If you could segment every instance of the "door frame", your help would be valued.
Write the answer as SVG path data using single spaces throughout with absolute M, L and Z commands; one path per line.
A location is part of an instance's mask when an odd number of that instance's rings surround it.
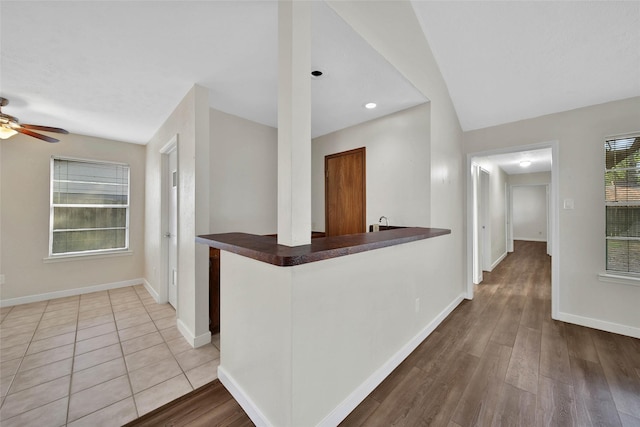
M 473 218 L 472 233 L 472 242 L 473 248 L 472 265 L 473 273 L 472 280 L 474 284 L 480 284 L 483 280 L 483 271 L 488 271 L 491 265 L 490 258 L 490 234 L 491 236 L 490 224 L 486 223 L 490 221 L 490 172 L 478 164 L 472 162 L 472 179 L 473 197 L 471 207 L 471 213 Z M 487 181 L 486 189 L 483 184 L 483 175 Z M 481 222 L 486 222 L 483 230 Z
M 551 246 L 551 315 L 553 319 L 558 319 L 558 305 L 561 285 L 559 279 L 560 275 L 559 236 L 559 140 L 552 140 L 539 143 L 477 152 L 467 153 L 466 158 L 467 192 L 467 252 L 466 299 L 473 299 L 474 294 L 473 271 L 473 234 L 474 230 L 473 221 L 474 192 L 473 175 L 473 166 L 475 157 L 484 157 L 493 155 L 551 148 L 552 156 L 551 178 L 549 204 L 550 211 L 548 229 Z
M 161 268 L 158 276 L 160 282 L 158 287 L 159 303 L 168 303 L 169 299 L 169 269 L 168 265 L 169 249 L 169 240 L 164 236 L 169 227 L 169 192 L 171 185 L 169 178 L 169 154 L 176 150 L 178 172 L 179 170 L 179 141 L 177 133 L 159 150 L 161 157 L 161 190 L 160 217 L 161 219 L 159 232 L 160 236 L 161 260 L 160 265 L 166 265 L 166 268 Z M 179 195 L 178 193 L 177 219 L 178 228 L 177 232 L 179 236 L 179 215 L 180 211 L 179 206 Z M 176 295 L 176 313 L 177 311 L 179 295 Z M 177 263 L 179 259 L 179 247 L 177 253 Z M 179 194 L 179 185 L 177 190 Z
M 329 159 L 343 156 L 359 152 L 362 152 L 363 161 L 362 174 L 363 189 L 362 200 L 362 216 L 363 230 L 360 232 L 366 232 L 367 223 L 366 218 L 366 147 L 358 148 L 336 153 L 325 155 L 324 160 L 324 176 L 325 210 L 325 231 L 326 233 L 329 229 L 328 200 L 328 193 L 326 184 L 328 171 L 327 170 L 327 165 Z

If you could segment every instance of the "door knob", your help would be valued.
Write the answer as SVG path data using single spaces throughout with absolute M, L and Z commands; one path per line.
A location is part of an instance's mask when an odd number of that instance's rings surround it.
M 165 232 L 167 233 L 164 233 L 163 237 L 169 238 L 172 237 L 171 233 L 169 232 Z

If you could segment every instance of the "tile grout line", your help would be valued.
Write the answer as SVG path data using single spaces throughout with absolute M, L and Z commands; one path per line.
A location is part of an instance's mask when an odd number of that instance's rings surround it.
M 0 408 L 3 407 L 7 397 L 9 396 L 11 389 L 14 383 L 16 377 L 20 371 L 20 367 L 21 367 L 27 352 L 32 342 L 34 336 L 39 326 L 41 321 L 49 302 L 47 301 L 41 314 L 37 324 L 34 330 L 31 334 L 31 337 L 25 350 L 23 355 L 20 357 L 20 361 L 7 390 L 7 394 L 2 398 L 2 403 L 0 404 Z M 14 310 L 15 306 L 10 310 L 10 312 Z M 3 324 L 5 320 L 6 316 L 3 320 Z M 15 416 L 20 415 L 19 413 Z M 8 312 L 7 316 L 10 314 Z
M 67 410 L 65 418 L 65 425 L 68 424 L 70 408 L 72 387 L 74 376 L 74 371 L 77 341 L 80 310 L 82 296 L 79 296 L 78 301 L 78 309 L 76 317 L 76 321 L 73 347 L 71 368 L 68 391 Z
M 118 324 L 115 318 L 115 314 L 113 311 L 113 304 L 110 291 L 108 294 L 109 298 L 109 302 L 113 316 L 116 329 L 116 334 L 118 339 L 118 343 L 120 348 L 122 360 L 125 367 L 125 373 L 129 387 L 131 395 L 130 396 L 132 400 L 136 415 L 136 419 L 140 417 L 140 415 L 134 394 L 128 367 L 123 349 L 118 327 Z M 139 302 L 144 305 L 134 287 L 132 286 L 131 288 L 138 299 Z

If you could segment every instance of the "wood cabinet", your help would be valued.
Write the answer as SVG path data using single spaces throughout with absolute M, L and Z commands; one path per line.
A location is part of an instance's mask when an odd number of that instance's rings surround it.
M 220 250 L 215 248 L 210 247 L 209 256 L 209 329 L 212 334 L 218 333 L 220 330 Z

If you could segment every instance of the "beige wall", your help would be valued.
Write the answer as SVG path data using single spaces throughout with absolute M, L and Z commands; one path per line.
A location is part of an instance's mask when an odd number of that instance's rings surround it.
M 210 118 L 211 143 L 210 152 L 210 233 L 241 232 L 256 234 L 275 234 L 277 230 L 277 129 L 254 122 L 216 110 L 210 109 Z
M 430 196 L 429 192 L 430 166 L 430 147 L 429 143 L 430 129 L 430 107 L 428 103 L 316 138 L 312 142 L 312 228 L 316 231 L 325 231 L 325 195 L 324 156 L 366 146 L 366 225 L 377 223 L 382 214 L 387 217 L 391 225 L 430 226 Z
M 209 233 L 209 122 L 208 89 L 195 85 L 166 120 L 146 146 L 146 180 L 145 219 L 146 225 L 145 240 L 146 246 L 144 266 L 145 277 L 160 301 L 167 301 L 166 268 L 166 240 L 162 237 L 167 228 L 164 202 L 162 185 L 163 157 L 161 149 L 177 134 L 178 146 L 178 290 L 177 307 L 178 327 L 187 340 L 194 346 L 205 344 L 210 335 L 208 328 L 208 248 L 195 243 L 195 235 Z
M 559 158 L 553 160 L 559 165 L 559 237 L 558 258 L 552 261 L 559 263 L 559 294 L 558 309 L 562 320 L 608 330 L 640 336 L 640 311 L 637 303 L 640 299 L 640 286 L 600 282 L 597 275 L 605 270 L 605 220 L 603 179 L 604 163 L 603 143 L 607 136 L 640 131 L 640 97 L 627 99 L 464 133 L 465 149 L 468 153 L 480 152 L 557 140 L 559 144 Z M 572 210 L 562 209 L 563 199 L 573 199 L 576 207 Z
M 0 177 L 2 213 L 0 227 L 2 238 L 0 242 L 2 258 L 0 262 L 7 282 L 1 287 L 1 298 L 4 304 L 15 298 L 31 297 L 14 301 L 10 303 L 24 303 L 34 298 L 43 299 L 64 296 L 63 292 L 81 288 L 87 291 L 93 286 L 113 284 L 142 283 L 144 250 L 145 147 L 138 145 L 79 135 L 70 134 L 61 137 L 60 143 L 52 144 L 21 135 L 0 142 L 2 152 Z M 53 262 L 44 262 L 48 256 L 49 246 L 50 156 L 57 156 L 128 163 L 130 167 L 131 185 L 130 218 L 130 243 L 131 255 L 108 255 L 100 257 L 78 258 Z

